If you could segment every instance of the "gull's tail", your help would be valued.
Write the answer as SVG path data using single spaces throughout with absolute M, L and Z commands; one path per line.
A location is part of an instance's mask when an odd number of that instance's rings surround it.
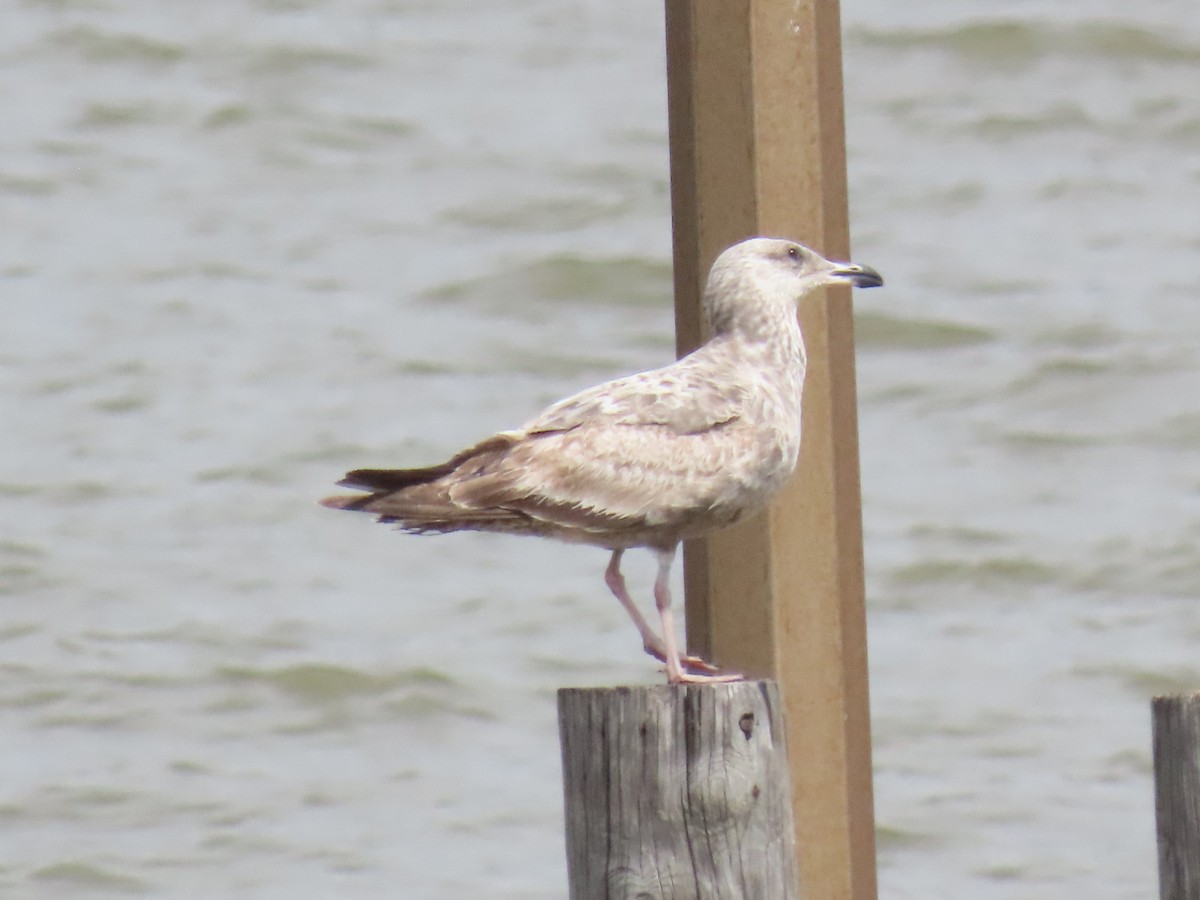
M 448 462 L 437 466 L 411 469 L 358 469 L 350 472 L 337 484 L 342 487 L 368 492 L 364 494 L 334 496 L 321 499 L 320 504 L 329 508 L 353 510 L 366 510 L 372 503 L 394 494 L 399 494 L 410 488 L 429 485 L 453 471 Z
M 454 496 L 454 488 L 480 472 L 502 455 L 514 441 L 513 436 L 501 434 L 468 449 L 439 465 L 412 469 L 361 469 L 348 472 L 338 485 L 366 493 L 332 496 L 319 501 L 324 507 L 364 512 L 378 516 L 378 522 L 399 524 L 405 530 L 418 533 L 466 530 L 508 530 L 528 521 L 528 517 L 517 511 L 480 504 L 467 504 Z

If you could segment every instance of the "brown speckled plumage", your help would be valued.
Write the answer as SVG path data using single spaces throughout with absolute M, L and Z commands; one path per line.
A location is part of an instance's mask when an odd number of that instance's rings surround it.
M 351 471 L 339 484 L 367 493 L 326 499 L 324 505 L 367 512 L 415 533 L 475 530 L 537 535 L 613 549 L 607 582 L 637 623 L 648 652 L 666 660 L 669 681 L 708 680 L 709 665 L 676 653 L 665 578 L 679 541 L 729 525 L 763 506 L 794 470 L 800 447 L 801 396 L 807 358 L 795 312 L 798 297 L 823 284 L 843 280 L 866 287 L 883 283 L 877 273 L 866 267 L 828 262 L 811 250 L 786 240 L 756 238 L 732 246 L 713 265 L 703 299 L 714 336 L 701 348 L 671 365 L 604 383 L 555 404 L 517 430 L 494 435 L 439 465 L 421 469 Z M 660 575 L 654 591 L 666 634 L 659 641 L 632 605 L 619 572 L 620 553 L 631 547 L 651 547 L 659 557 Z

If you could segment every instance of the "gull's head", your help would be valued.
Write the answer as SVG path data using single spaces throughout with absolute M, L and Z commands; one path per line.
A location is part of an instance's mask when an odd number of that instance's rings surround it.
M 865 265 L 827 260 L 815 251 L 801 244 L 783 239 L 752 238 L 729 247 L 713 263 L 705 293 L 705 305 L 714 329 L 718 333 L 736 329 L 751 331 L 783 314 L 794 314 L 794 305 L 802 296 L 823 285 L 844 283 L 859 287 L 874 287 L 883 285 L 883 279 L 877 271 Z
M 872 268 L 862 265 L 827 260 L 815 251 L 801 244 L 783 239 L 765 238 L 752 238 L 731 246 L 720 255 L 712 267 L 714 275 L 725 268 L 751 273 L 755 279 L 785 288 L 797 298 L 821 285 L 839 283 L 848 283 L 857 287 L 874 287 L 883 285 L 882 277 Z

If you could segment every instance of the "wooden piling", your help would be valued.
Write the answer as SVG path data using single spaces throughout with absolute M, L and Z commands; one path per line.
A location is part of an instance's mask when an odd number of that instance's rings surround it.
M 1155 697 L 1152 702 L 1153 745 L 1160 892 L 1160 900 L 1200 900 L 1200 692 L 1190 694 Z
M 774 682 L 742 682 L 733 684 L 566 689 L 557 692 L 562 749 L 570 900 L 648 899 L 665 900 L 799 900 L 791 800 L 781 704 Z
M 687 646 L 698 655 L 750 676 L 777 679 L 785 702 L 801 874 L 807 891 L 830 900 L 872 900 L 876 895 L 875 856 L 853 328 L 849 290 L 837 287 L 804 299 L 799 314 L 810 358 L 804 392 L 802 448 L 796 474 L 767 512 L 685 547 Z M 677 339 L 680 354 L 695 348 L 704 338 L 699 299 L 711 261 L 728 245 L 755 234 L 796 239 L 837 260 L 849 257 L 849 238 L 839 11 L 838 0 L 665 0 Z

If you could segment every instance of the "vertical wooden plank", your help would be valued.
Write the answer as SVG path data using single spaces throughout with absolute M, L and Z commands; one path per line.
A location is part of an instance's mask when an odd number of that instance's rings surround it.
M 559 724 L 562 748 L 568 870 L 571 900 L 607 900 L 611 898 L 689 898 L 693 900 L 799 900 L 788 769 L 778 691 L 774 682 L 740 682 L 731 684 L 570 689 L 558 691 Z
M 1200 693 L 1157 697 L 1152 700 L 1153 745 L 1160 893 L 1161 900 L 1195 900 L 1200 897 Z
M 812 896 L 866 900 L 876 897 L 875 860 L 852 310 L 847 289 L 835 289 L 805 300 L 800 315 L 809 355 L 801 459 L 795 476 L 766 514 L 685 548 L 688 644 L 694 651 L 751 676 L 777 678 L 783 691 L 792 771 L 796 823 L 802 878 Z M 703 337 L 698 301 L 708 266 L 725 246 L 752 235 L 792 237 L 833 258 L 849 258 L 839 6 L 836 0 L 666 0 L 677 333 L 680 353 L 695 347 Z

